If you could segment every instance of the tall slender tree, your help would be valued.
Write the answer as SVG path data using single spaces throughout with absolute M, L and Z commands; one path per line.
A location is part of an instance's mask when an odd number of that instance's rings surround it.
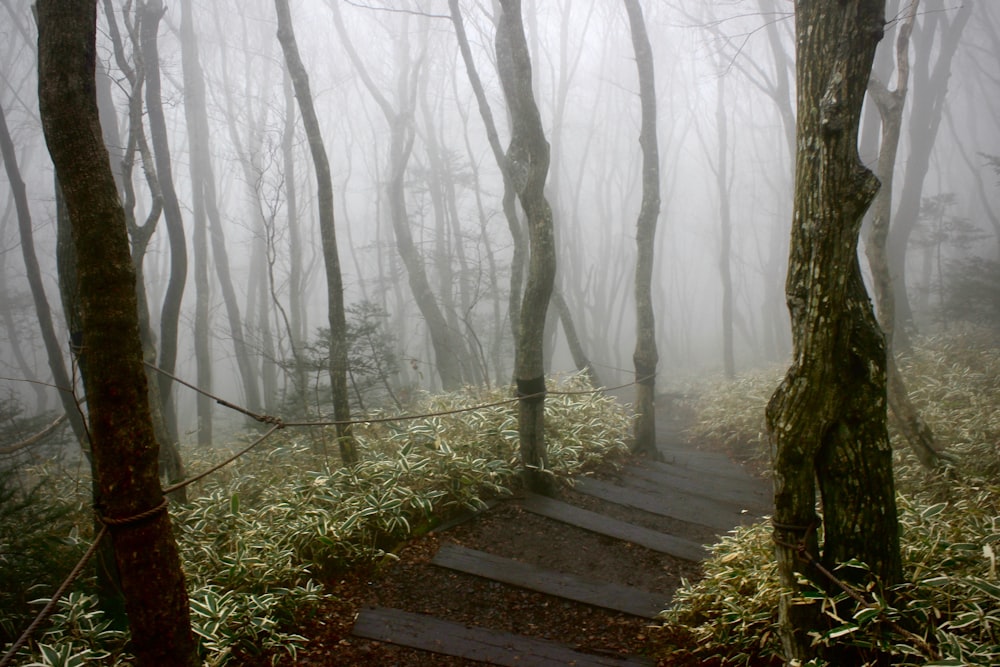
M 515 364 L 515 379 L 519 396 L 519 430 L 520 450 L 526 485 L 531 490 L 544 493 L 551 491 L 551 477 L 547 470 L 547 457 L 544 433 L 545 376 L 544 371 L 544 325 L 555 278 L 556 268 L 552 213 L 544 191 L 549 163 L 549 149 L 532 89 L 532 70 L 522 18 L 520 0 L 500 0 L 501 10 L 496 35 L 497 66 L 512 122 L 511 140 L 506 153 L 507 168 L 527 219 L 530 247 L 527 281 L 522 303 Z
M 104 144 L 98 115 L 95 84 L 96 42 L 96 3 L 92 0 L 41 0 L 37 3 L 39 104 L 44 133 L 68 209 L 76 255 L 83 329 L 83 354 L 89 362 L 85 382 L 88 403 L 96 509 L 107 522 L 114 545 L 132 633 L 132 648 L 140 666 L 182 667 L 199 665 L 189 618 L 188 600 L 176 545 L 158 477 L 158 450 L 149 410 L 138 323 L 135 278 L 122 209 Z
M 828 569 L 853 558 L 867 563 L 883 594 L 902 577 L 890 444 L 888 438 L 884 339 L 864 287 L 857 251 L 861 222 L 880 185 L 874 174 L 860 163 L 857 146 L 860 115 L 877 43 L 882 38 L 885 0 L 857 0 L 841 3 L 818 3 L 811 0 L 796 0 L 797 147 L 794 208 L 786 296 L 792 323 L 793 357 L 789 370 L 767 405 L 767 421 L 774 452 L 774 530 L 775 552 L 783 591 L 780 600 L 780 632 L 787 662 L 810 659 L 814 651 L 809 633 L 819 625 L 818 607 L 798 599 L 801 572 L 827 591 L 835 588 L 811 563 L 822 562 Z M 823 499 L 822 531 L 816 513 L 816 484 Z M 857 657 L 839 656 L 838 664 L 854 663 Z
M 287 0 L 274 0 L 278 21 L 278 39 L 284 52 L 286 63 L 307 134 L 316 174 L 319 205 L 319 221 L 327 278 L 327 300 L 330 331 L 330 377 L 339 448 L 344 464 L 357 463 L 358 456 L 350 422 L 351 416 L 347 379 L 348 369 L 348 343 L 342 278 L 334 224 L 334 204 L 331 172 L 312 98 L 307 73 L 298 51 Z
M 647 455 L 656 456 L 655 399 L 656 372 L 659 359 L 656 341 L 656 329 L 651 290 L 655 243 L 655 233 L 660 211 L 660 184 L 655 81 L 653 58 L 642 10 L 637 0 L 624 0 L 629 21 L 638 74 L 641 114 L 640 145 L 643 155 L 642 179 L 643 195 L 636 227 L 637 256 L 635 274 L 636 328 L 636 342 L 633 358 L 637 390 L 636 401 L 635 449 Z

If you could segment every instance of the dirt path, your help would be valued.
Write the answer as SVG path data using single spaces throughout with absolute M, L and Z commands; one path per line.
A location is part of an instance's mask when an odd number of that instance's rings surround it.
M 654 664 L 647 656 L 662 638 L 657 624 L 647 617 L 666 606 L 682 579 L 699 577 L 698 546 L 713 543 L 718 534 L 767 510 L 770 487 L 718 452 L 694 450 L 682 441 L 678 422 L 666 414 L 658 422 L 658 438 L 664 462 L 632 461 L 623 471 L 561 491 L 545 515 L 538 498 L 519 495 L 464 523 L 410 542 L 398 551 L 398 560 L 368 572 L 359 572 L 329 585 L 336 596 L 299 631 L 309 638 L 309 650 L 282 664 L 337 665 L 457 666 L 489 663 L 519 665 L 588 664 L 599 665 Z

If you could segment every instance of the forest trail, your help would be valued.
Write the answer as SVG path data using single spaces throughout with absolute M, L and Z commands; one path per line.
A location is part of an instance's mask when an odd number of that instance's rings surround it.
M 698 563 L 719 535 L 770 512 L 771 484 L 754 476 L 721 452 L 696 449 L 682 440 L 679 423 L 665 415 L 657 419 L 657 439 L 663 462 L 635 459 L 615 475 L 582 479 L 553 499 L 522 493 L 465 522 L 437 531 L 401 550 L 400 561 L 372 581 L 347 643 L 353 656 L 365 655 L 371 664 L 415 665 L 570 665 L 599 667 L 655 664 L 641 653 L 649 648 L 650 622 L 668 603 L 682 579 L 699 577 Z

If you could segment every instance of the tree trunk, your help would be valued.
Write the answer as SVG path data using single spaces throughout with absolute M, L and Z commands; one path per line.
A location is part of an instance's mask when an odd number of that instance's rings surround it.
M 210 137 L 206 114 L 202 113 L 206 105 L 204 77 L 199 59 L 199 54 L 192 13 L 191 0 L 182 0 L 180 33 L 184 86 L 184 102 L 190 159 L 189 165 L 192 189 L 192 208 L 194 267 L 196 298 L 194 325 L 194 338 L 197 386 L 206 391 L 212 391 L 212 362 L 209 338 L 210 330 L 210 302 L 207 218 L 205 190 L 212 175 L 205 170 L 210 160 L 209 145 Z M 198 425 L 198 444 L 203 447 L 211 445 L 213 437 L 213 400 L 200 392 L 196 398 Z
M 307 73 L 299 55 L 287 0 L 275 0 L 278 23 L 277 37 L 283 49 L 287 66 L 306 131 L 316 173 L 320 227 L 327 278 L 327 300 L 330 331 L 330 377 L 339 449 L 343 463 L 352 464 L 358 461 L 356 445 L 353 437 L 347 380 L 347 330 L 344 306 L 342 278 L 334 224 L 334 203 L 331 172 L 312 98 Z
M 834 587 L 799 557 L 799 546 L 819 562 L 815 486 L 817 480 L 824 507 L 822 563 L 828 568 L 854 557 L 866 563 L 886 589 L 901 580 L 901 562 L 886 412 L 885 344 L 865 291 L 856 251 L 861 221 L 879 186 L 876 177 L 860 163 L 857 152 L 859 118 L 876 46 L 884 23 L 884 0 L 826 3 L 796 0 L 798 128 L 795 198 L 786 297 L 792 322 L 793 358 L 791 367 L 767 406 L 767 422 L 774 449 L 775 549 L 783 591 L 780 603 L 780 631 L 787 661 L 812 658 L 810 631 L 817 629 L 818 606 L 797 600 L 799 571 L 827 590 Z
M 655 318 L 651 293 L 652 274 L 654 262 L 655 234 L 660 211 L 660 186 L 658 141 L 656 129 L 656 100 L 653 58 L 641 8 L 637 0 L 625 0 L 625 7 L 628 14 L 638 73 L 641 114 L 640 145 L 643 155 L 643 197 L 636 225 L 637 256 L 635 274 L 636 326 L 636 343 L 633 355 L 637 392 L 636 397 L 635 450 L 655 458 L 659 456 L 656 444 L 655 411 L 655 392 L 658 358 Z
M 974 2 L 963 3 L 949 22 L 945 11 L 925 13 L 917 37 L 914 41 L 917 54 L 913 69 L 913 99 L 909 120 L 910 151 L 905 167 L 899 200 L 893 224 L 890 229 L 887 243 L 889 267 L 896 297 L 895 322 L 893 329 L 895 348 L 899 349 L 908 347 L 908 337 L 914 328 L 914 315 L 907 291 L 906 260 L 910 237 L 918 222 L 924 183 L 948 91 L 952 60 L 960 42 L 961 35 L 971 15 Z M 938 48 L 934 50 L 935 32 L 940 32 Z M 932 52 L 938 56 L 931 67 Z
M 502 207 L 513 242 L 513 250 L 510 268 L 510 288 L 508 302 L 508 314 L 513 338 L 515 343 L 519 337 L 521 301 L 524 271 L 528 253 L 527 240 L 517 215 L 516 204 L 516 191 L 510 179 L 505 152 L 502 147 L 490 107 L 470 49 L 457 0 L 449 0 L 450 12 L 462 56 L 486 131 L 489 143 L 503 178 L 504 188 Z
M 383 112 L 390 129 L 389 161 L 386 188 L 390 216 L 399 255 L 406 269 L 411 292 L 427 326 L 433 348 L 436 368 L 445 392 L 460 389 L 465 379 L 462 370 L 462 347 L 456 338 L 456 332 L 451 329 L 430 285 L 422 257 L 412 238 L 405 196 L 405 176 L 414 141 L 413 121 L 415 102 L 415 81 L 422 63 L 422 56 L 411 63 L 407 38 L 397 39 L 396 50 L 398 70 L 399 109 L 395 109 L 377 88 L 351 42 L 343 22 L 338 3 L 330 3 L 336 28 L 348 55 L 367 89 Z
M 872 283 L 876 299 L 878 319 L 886 339 L 888 402 L 901 431 L 914 453 L 925 467 L 932 468 L 940 462 L 940 457 L 935 448 L 933 433 L 922 419 L 909 397 L 905 384 L 896 362 L 893 342 L 896 319 L 895 296 L 886 248 L 890 225 L 894 172 L 898 145 L 901 132 L 903 109 L 908 89 L 909 69 L 908 47 L 919 0 L 912 0 L 905 20 L 900 26 L 896 46 L 897 73 L 895 90 L 891 91 L 875 77 L 871 77 L 868 90 L 881 118 L 881 139 L 876 170 L 881 186 L 872 206 L 872 220 L 865 249 L 872 275 Z
M 496 36 L 496 47 L 498 70 L 512 122 L 512 135 L 506 155 L 507 167 L 528 221 L 530 252 L 527 282 L 521 309 L 520 326 L 516 350 L 515 377 L 519 396 L 519 429 L 520 449 L 526 485 L 532 491 L 546 493 L 551 491 L 552 479 L 548 472 L 544 428 L 545 383 L 543 350 L 544 324 L 555 277 L 556 267 L 552 214 L 544 190 L 549 163 L 549 149 L 532 89 L 532 72 L 521 14 L 521 0 L 500 0 L 501 11 Z
M 170 247 L 170 273 L 160 315 L 159 368 L 171 374 L 176 370 L 180 311 L 187 274 L 187 249 L 182 217 L 172 178 L 172 168 L 166 124 L 162 108 L 157 35 L 159 23 L 165 11 L 161 0 L 149 0 L 139 7 L 140 44 L 146 82 L 146 107 L 157 175 L 163 199 L 163 209 Z M 171 441 L 161 443 L 161 462 L 169 481 L 176 482 L 184 477 L 178 446 L 179 441 L 176 408 L 173 398 L 173 382 L 168 375 L 158 374 L 158 384 L 163 416 Z
M 73 383 L 66 368 L 63 349 L 55 330 L 50 308 L 42 280 L 42 275 L 35 250 L 31 217 L 26 188 L 20 173 L 16 153 L 6 121 L 5 112 L 0 107 L 0 152 L 9 181 L 15 205 L 23 261 L 38 320 L 41 336 L 44 344 L 49 365 L 63 408 L 70 422 L 77 441 L 83 446 L 87 447 L 87 434 L 82 414 L 73 392 Z
M 118 521 L 108 524 L 114 545 L 132 631 L 132 649 L 140 666 L 193 666 L 199 664 L 191 628 L 183 574 L 157 472 L 158 449 L 150 418 L 138 325 L 135 283 L 123 213 L 101 136 L 94 82 L 96 55 L 96 4 L 91 0 L 40 0 L 37 4 L 39 71 L 39 106 L 44 132 L 69 212 L 76 255 L 83 328 L 83 353 L 89 362 L 86 380 L 93 458 L 96 510 L 101 516 Z

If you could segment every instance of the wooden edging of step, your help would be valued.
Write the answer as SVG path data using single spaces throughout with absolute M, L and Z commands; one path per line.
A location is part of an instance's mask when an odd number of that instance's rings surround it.
M 721 511 L 708 505 L 697 498 L 676 493 L 666 496 L 667 489 L 659 489 L 655 491 L 616 484 L 602 480 L 590 478 L 577 480 L 574 489 L 580 492 L 600 499 L 704 527 L 720 533 L 727 532 L 740 522 L 739 510 Z
M 430 562 L 435 565 L 578 602 L 625 613 L 644 618 L 654 618 L 668 605 L 668 596 L 639 589 L 606 582 L 591 581 L 575 575 L 547 569 L 531 564 L 452 544 L 444 544 Z
M 696 542 L 631 524 L 554 499 L 534 494 L 529 494 L 520 502 L 523 508 L 535 514 L 581 528 L 591 532 L 622 540 L 685 560 L 697 562 L 703 560 L 707 555 L 706 549 Z
M 554 665 L 572 665 L 576 667 L 652 667 L 654 662 L 640 657 L 603 656 L 581 652 L 559 643 L 490 629 L 472 626 L 396 609 L 369 607 L 359 613 L 352 632 L 356 636 L 461 658 L 512 667 L 550 667 Z

